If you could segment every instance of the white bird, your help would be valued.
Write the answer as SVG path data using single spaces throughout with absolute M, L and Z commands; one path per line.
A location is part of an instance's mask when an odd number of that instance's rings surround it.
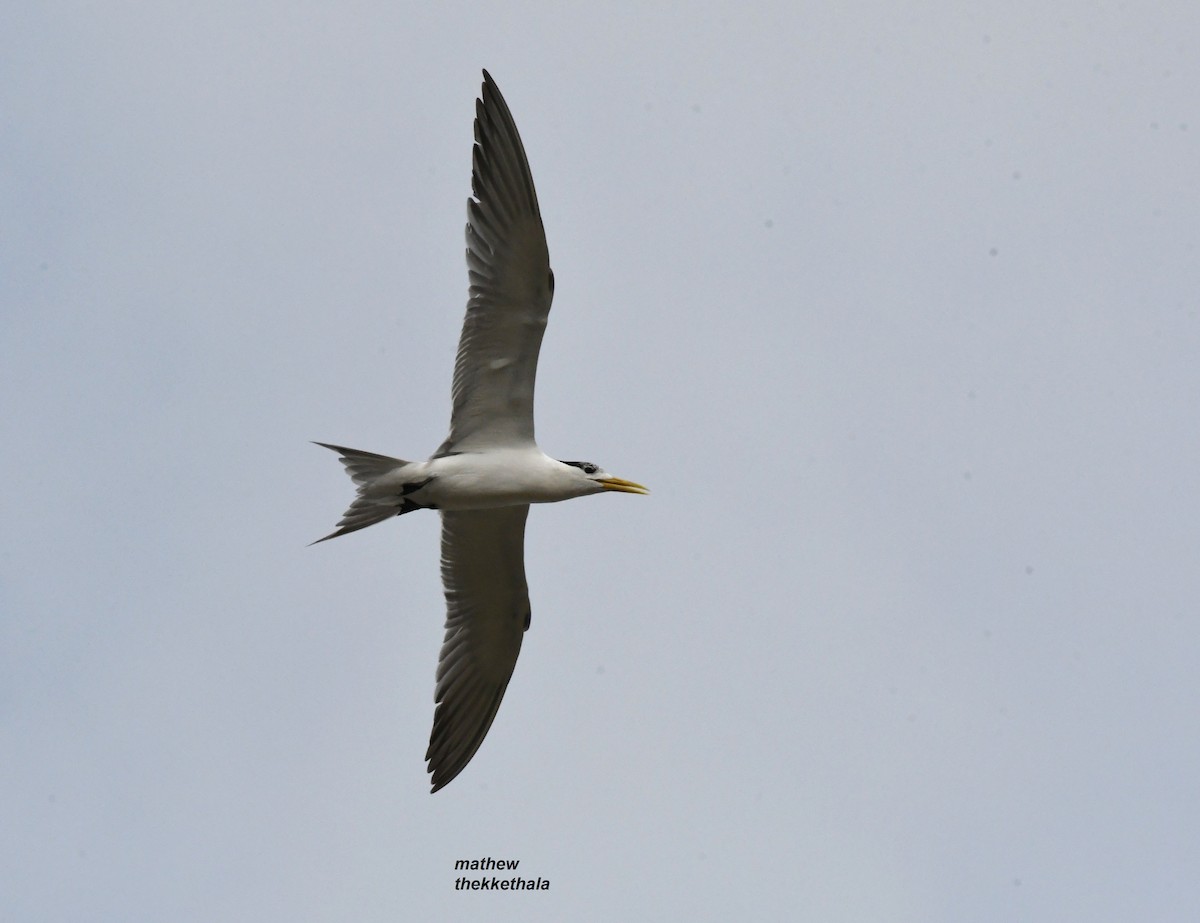
M 490 728 L 512 674 L 531 613 L 523 559 L 524 530 L 530 504 L 559 501 L 605 491 L 648 494 L 642 485 L 612 476 L 591 462 L 553 460 L 539 449 L 534 438 L 533 401 L 537 359 L 553 296 L 554 279 L 530 168 L 512 114 L 486 69 L 474 125 L 472 188 L 466 231 L 469 297 L 453 375 L 450 434 L 427 462 L 412 462 L 320 442 L 337 453 L 357 488 L 357 495 L 334 531 L 321 542 L 418 509 L 439 509 L 442 519 L 441 570 L 448 613 L 436 676 L 435 713 L 426 759 L 434 793 L 454 779 L 473 757 Z

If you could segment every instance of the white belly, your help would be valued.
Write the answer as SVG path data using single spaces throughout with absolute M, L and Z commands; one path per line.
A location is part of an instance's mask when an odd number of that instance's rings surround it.
M 527 449 L 510 449 L 457 455 L 434 459 L 427 463 L 429 475 L 434 478 L 428 486 L 413 494 L 414 499 L 444 510 L 480 509 L 563 500 L 590 492 L 566 472 L 562 464 L 551 459 L 534 446 Z

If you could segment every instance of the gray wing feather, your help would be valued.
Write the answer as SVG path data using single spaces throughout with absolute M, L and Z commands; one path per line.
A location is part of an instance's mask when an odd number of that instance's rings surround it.
M 530 618 L 530 607 L 523 560 L 523 542 L 528 505 L 486 510 L 442 511 L 442 576 L 447 605 L 446 632 L 439 660 L 435 698 L 437 704 L 426 758 L 434 792 L 455 778 L 473 757 L 490 728 L 512 674 Z
M 450 433 L 436 456 L 499 445 L 531 444 L 534 440 L 533 403 L 537 359 L 552 300 L 553 285 L 544 230 L 530 168 L 512 114 L 490 75 L 484 70 L 484 85 L 476 109 L 472 183 L 474 198 L 469 200 L 466 232 L 469 296 L 455 367 L 452 390 L 453 406 Z

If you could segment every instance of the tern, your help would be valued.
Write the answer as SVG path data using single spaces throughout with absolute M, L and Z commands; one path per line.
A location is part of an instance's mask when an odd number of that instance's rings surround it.
M 492 724 L 511 677 L 532 616 L 524 566 L 524 532 L 530 504 L 555 502 L 602 492 L 649 493 L 642 485 L 610 475 L 594 462 L 556 460 L 543 453 L 535 442 L 533 408 L 536 364 L 555 288 L 544 230 L 530 169 L 514 119 L 494 80 L 485 69 L 475 116 L 471 198 L 467 200 L 466 251 L 470 291 L 452 380 L 452 410 L 449 435 L 428 461 L 414 462 L 325 443 L 315 443 L 337 452 L 358 493 L 335 530 L 318 543 L 418 509 L 439 510 L 442 519 L 441 570 L 447 613 L 436 677 L 434 723 L 425 759 L 434 793 L 457 777 L 478 750 Z

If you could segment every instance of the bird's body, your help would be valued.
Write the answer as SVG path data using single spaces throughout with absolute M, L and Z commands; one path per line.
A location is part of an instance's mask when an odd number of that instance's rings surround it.
M 531 616 L 523 560 L 524 527 L 530 504 L 553 502 L 605 491 L 647 493 L 641 485 L 610 476 L 593 463 L 556 461 L 540 450 L 534 440 L 533 397 L 538 354 L 553 295 L 554 281 L 533 182 L 515 123 L 497 87 L 485 70 L 482 97 L 477 101 L 472 180 L 474 198 L 468 201 L 467 256 L 470 283 L 468 305 L 453 377 L 450 435 L 429 460 L 417 463 L 319 442 L 338 453 L 359 492 L 335 531 L 320 542 L 420 508 L 442 511 L 442 574 L 447 606 L 446 632 L 437 672 L 435 719 L 427 756 L 435 792 L 453 779 L 472 758 L 490 727 L 511 676 Z
M 483 452 L 462 453 L 432 458 L 423 462 L 405 462 L 389 459 L 395 466 L 365 484 L 359 498 L 368 500 L 389 518 L 397 513 L 386 508 L 390 501 L 402 499 L 418 507 L 445 511 L 493 508 L 523 504 L 555 502 L 599 492 L 605 488 L 586 478 L 581 479 L 572 465 L 552 459 L 535 446 L 499 448 Z M 348 457 L 356 450 L 322 444 Z

